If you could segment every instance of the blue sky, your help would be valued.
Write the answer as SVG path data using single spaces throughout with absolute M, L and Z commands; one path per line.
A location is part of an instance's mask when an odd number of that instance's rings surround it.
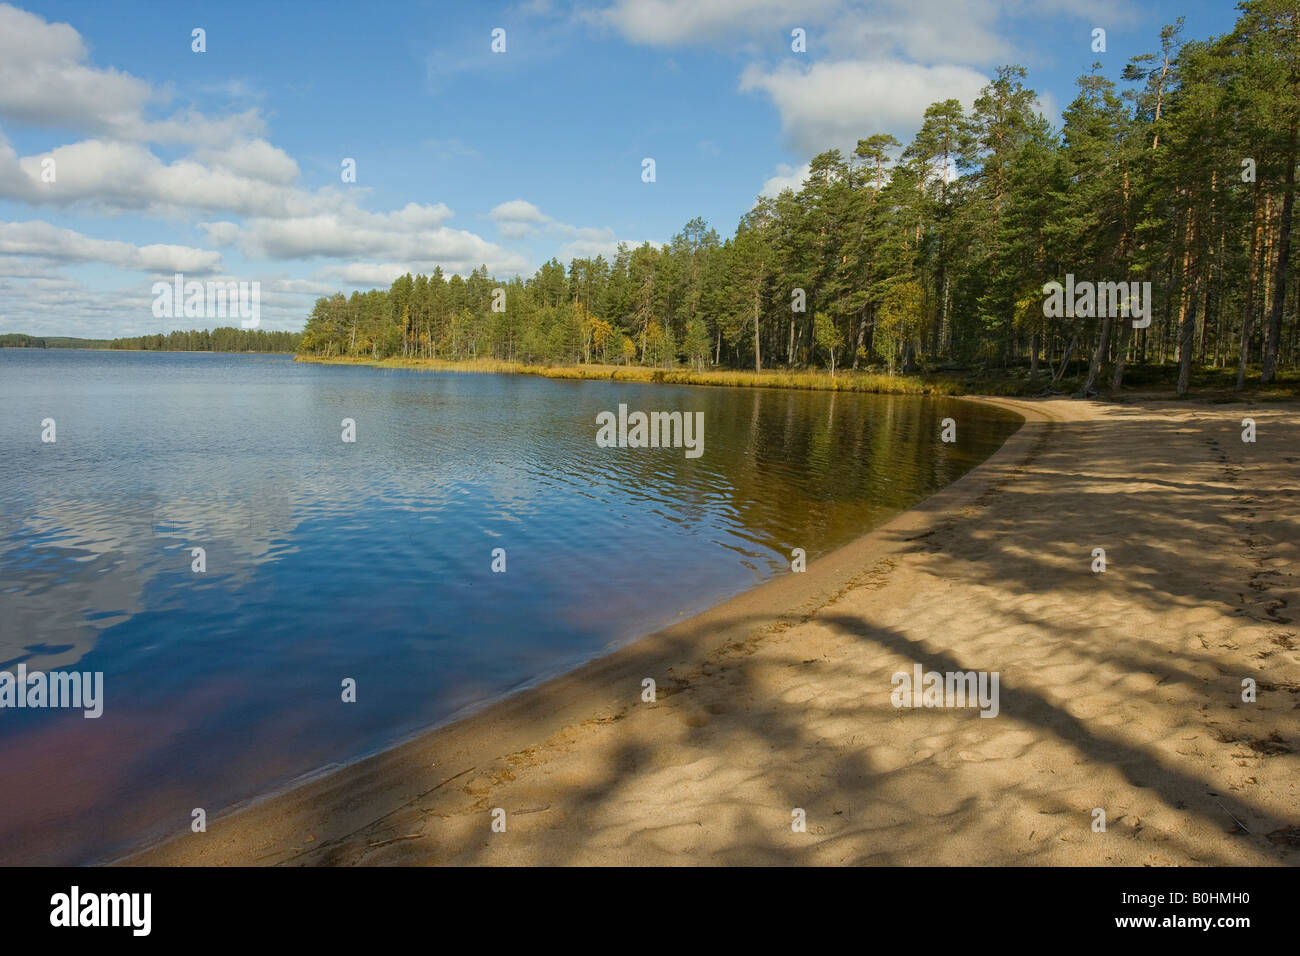
M 187 278 L 257 280 L 262 284 L 262 327 L 297 330 L 317 295 L 385 285 L 405 270 L 463 272 L 483 263 L 498 277 L 530 272 L 552 256 L 611 254 L 618 242 L 665 241 L 698 214 L 726 237 L 759 193 L 797 184 L 810 156 L 883 130 L 907 142 L 929 101 L 952 96 L 968 104 L 999 63 L 1020 63 L 1053 121 L 1073 96 L 1075 78 L 1099 59 L 1115 79 L 1130 55 L 1157 50 L 1160 25 L 1185 15 L 1187 39 L 1227 32 L 1236 16 L 1229 0 L 1139 3 L 1124 0 L 801 0 L 610 0 L 586 3 L 221 2 L 70 2 L 0 5 L 0 330 L 102 337 L 235 323 L 154 318 L 150 286 L 180 270 Z M 791 51 L 791 29 L 806 30 L 807 53 Z M 342 159 L 356 160 L 356 184 L 340 181 Z M 1091 50 L 1093 27 L 1106 29 L 1106 53 Z M 192 52 L 191 30 L 206 30 L 206 53 Z M 492 53 L 492 29 L 505 29 L 506 52 Z M 656 182 L 641 181 L 644 157 L 656 160 Z M 42 159 L 55 159 L 55 182 L 42 182 Z

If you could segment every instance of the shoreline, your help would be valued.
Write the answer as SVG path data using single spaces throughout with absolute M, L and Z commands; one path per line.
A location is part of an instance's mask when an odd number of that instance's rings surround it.
M 569 366 L 533 365 L 520 362 L 483 359 L 452 361 L 437 359 L 326 357 L 297 354 L 293 360 L 307 364 L 358 366 L 374 368 L 470 374 L 518 374 L 561 380 L 602 381 L 718 387 L 736 387 L 917 395 L 936 397 L 971 397 L 958 380 L 938 376 L 902 375 L 893 376 L 841 369 L 835 377 L 823 372 L 806 370 L 786 371 L 711 370 L 702 372 L 679 368 L 667 369 L 636 365 L 612 365 L 586 364 Z
M 1300 422 L 1290 407 L 1251 409 L 1271 438 L 1265 459 L 1244 470 L 1229 456 L 1240 416 L 1229 409 L 1174 403 L 1140 408 L 1080 402 L 981 400 L 1019 413 L 1026 421 L 991 457 L 934 495 L 795 574 L 787 574 L 476 713 L 251 806 L 211 819 L 207 834 L 185 834 L 117 861 L 126 865 L 877 863 L 1105 865 L 1296 864 L 1300 742 L 1280 712 L 1300 706 L 1300 660 L 1286 606 L 1300 606 L 1291 568 L 1300 542 L 1286 507 Z M 973 712 L 894 710 L 888 674 L 909 660 L 1002 672 L 1002 716 L 984 721 Z M 1244 549 L 1225 548 L 1218 513 L 1248 515 Z M 1107 576 L 1087 573 L 1087 554 L 1100 535 L 1115 562 Z M 1234 704 L 1243 673 L 1259 679 L 1259 704 Z M 511 836 L 491 833 L 489 812 L 505 808 Z M 790 807 L 807 807 L 808 833 L 791 833 Z M 1108 807 L 1110 834 L 1092 831 L 1090 811 Z M 643 678 L 657 680 L 657 701 L 641 701 Z M 1189 494 L 1206 514 L 1184 519 Z
M 1003 398 L 1030 401 L 1075 398 L 1074 387 L 1082 383 L 1068 375 L 1057 392 L 1045 373 L 1032 382 L 1012 372 L 995 373 L 977 369 L 949 369 L 945 371 L 891 375 L 840 368 L 836 376 L 815 369 L 754 371 L 735 369 L 697 371 L 683 368 L 665 369 L 635 365 L 546 365 L 488 359 L 447 360 L 397 357 L 319 356 L 297 353 L 293 361 L 319 365 L 359 366 L 385 370 L 528 375 L 559 380 L 584 380 L 686 385 L 914 395 L 971 399 Z M 1300 400 L 1300 383 L 1284 371 L 1272 386 L 1253 385 L 1240 391 L 1223 386 L 1224 369 L 1198 368 L 1194 374 L 1199 381 L 1193 391 L 1180 398 L 1168 381 L 1160 385 L 1160 378 L 1170 379 L 1177 367 L 1129 365 L 1129 382 L 1117 394 L 1106 389 L 1094 400 L 1104 402 L 1138 402 L 1172 400 L 1226 404 L 1285 403 Z

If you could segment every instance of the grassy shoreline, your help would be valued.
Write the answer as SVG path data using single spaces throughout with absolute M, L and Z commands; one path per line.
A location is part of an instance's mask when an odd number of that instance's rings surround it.
M 951 396 L 1042 397 L 1049 383 L 1047 374 L 1031 381 L 1024 369 L 998 373 L 966 370 L 890 375 L 840 369 L 833 378 L 827 371 L 770 371 L 662 369 L 639 366 L 588 365 L 552 366 L 484 359 L 456 361 L 410 358 L 325 357 L 297 354 L 294 361 L 321 364 L 356 365 L 390 369 L 531 375 L 557 379 L 676 384 L 705 386 L 775 388 L 870 393 Z M 1204 368 L 1195 373 L 1196 386 L 1186 399 L 1217 403 L 1300 400 L 1300 372 L 1281 371 L 1275 384 L 1266 390 L 1251 382 L 1241 393 L 1234 390 L 1235 370 Z M 1130 366 L 1125 384 L 1119 393 L 1103 392 L 1098 398 L 1121 401 L 1127 398 L 1173 398 L 1177 366 Z M 1083 382 L 1077 377 L 1067 376 L 1055 386 L 1058 397 L 1075 393 Z
M 775 371 L 711 370 L 702 372 L 685 369 L 662 369 L 638 366 L 589 365 L 567 366 L 549 366 L 484 359 L 455 361 L 433 359 L 342 357 L 328 358 L 298 354 L 294 361 L 322 364 L 360 365 L 381 368 L 472 373 L 521 374 L 559 379 L 676 384 L 729 387 L 750 387 L 902 394 L 959 396 L 973 393 L 1003 395 L 1024 394 L 1015 380 L 1007 379 L 999 390 L 997 380 L 989 380 L 986 387 L 972 388 L 973 380 L 956 373 L 934 373 L 890 376 L 864 372 L 838 371 L 834 377 L 824 371 Z

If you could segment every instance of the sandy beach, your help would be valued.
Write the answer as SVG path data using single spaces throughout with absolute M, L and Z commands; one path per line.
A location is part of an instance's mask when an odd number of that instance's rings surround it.
M 1122 404 L 996 400 L 1026 417 L 1026 424 L 984 465 L 888 524 L 793 573 L 450 726 L 182 835 L 127 862 L 148 865 L 719 864 L 1275 865 L 1300 863 L 1300 415 L 1296 406 L 1155 402 Z M 919 665 L 926 671 L 999 673 L 1000 707 L 992 719 L 971 708 L 896 708 L 891 677 Z M 1257 442 L 1241 441 L 1245 416 L 1257 424 Z M 1258 700 L 1242 701 L 1244 678 L 1257 682 Z M 658 685 L 654 703 L 641 700 L 645 677 Z M 791 830 L 796 807 L 806 812 L 806 833 Z M 493 809 L 505 810 L 506 832 L 493 832 Z M 1106 571 L 1093 573 L 1095 548 L 1105 548 Z M 1097 808 L 1105 812 L 1105 832 L 1093 828 Z

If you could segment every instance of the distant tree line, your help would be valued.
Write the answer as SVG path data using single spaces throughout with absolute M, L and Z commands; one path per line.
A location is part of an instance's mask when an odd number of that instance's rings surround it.
M 107 348 L 110 340 L 80 338 L 56 336 L 47 336 L 41 337 L 18 333 L 0 334 L 0 348 Z
M 292 353 L 299 351 L 301 333 L 223 327 L 211 330 L 193 330 L 109 339 L 89 339 L 70 337 L 40 337 L 17 333 L 0 334 L 0 347 L 104 349 L 124 350 L 184 351 L 243 352 L 269 352 Z
M 1235 368 L 1238 388 L 1256 373 L 1265 385 L 1300 355 L 1292 227 L 1300 133 L 1300 0 L 1248 0 L 1229 35 L 1185 42 L 1181 20 L 1162 29 L 1157 50 L 1132 58 L 1114 81 L 1094 64 L 1056 129 L 1038 112 L 1023 67 L 1002 66 L 967 112 L 955 98 L 931 104 L 914 139 L 905 147 L 886 134 L 861 140 L 848 157 L 833 149 L 815 157 L 802 188 L 759 200 L 726 241 L 697 218 L 664 246 L 620 247 L 615 256 L 548 262 L 532 278 L 498 282 L 480 268 L 468 276 L 401 276 L 388 290 L 319 299 L 307 322 L 301 349 L 314 354 L 503 359 L 553 363 L 589 362 L 741 367 L 833 365 L 1027 367 L 1029 376 L 1051 382 L 1076 358 L 1088 363 L 1083 391 L 1122 383 L 1126 363 L 1177 364 L 1179 391 L 1186 391 L 1193 367 Z M 1044 284 L 1069 276 L 1091 283 L 1150 282 L 1151 324 L 1138 328 L 1125 315 L 1046 315 Z
M 250 330 L 231 327 L 222 327 L 210 330 L 173 331 L 169 333 L 112 339 L 106 347 L 112 349 L 123 349 L 169 351 L 257 352 L 273 352 L 294 353 L 300 348 L 301 333 L 256 329 Z

